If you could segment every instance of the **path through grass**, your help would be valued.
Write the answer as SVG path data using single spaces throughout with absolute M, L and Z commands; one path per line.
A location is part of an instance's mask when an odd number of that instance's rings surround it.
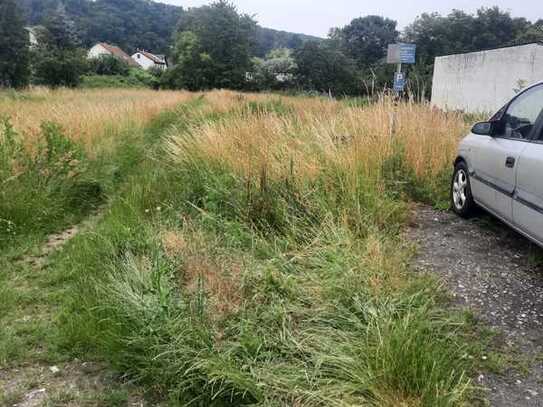
M 0 344 L 0 404 L 28 406 L 47 405 L 65 405 L 112 406 L 141 401 L 140 391 L 130 385 L 98 358 L 80 355 L 62 347 L 64 341 L 59 330 L 61 323 L 59 319 L 68 300 L 69 288 L 73 282 L 72 275 L 56 273 L 54 266 L 54 256 L 60 256 L 75 235 L 90 233 L 111 201 L 115 200 L 127 176 L 138 170 L 138 164 L 148 149 L 158 142 L 164 130 L 178 117 L 176 113 L 166 112 L 154 117 L 145 127 L 126 119 L 123 125 L 115 124 L 115 132 L 100 136 L 107 141 L 106 148 L 96 147 L 91 156 L 87 151 L 88 145 L 72 141 L 73 129 L 52 124 L 43 125 L 38 146 L 26 148 L 26 133 L 13 127 L 8 116 L 3 119 L 0 135 L 0 154 L 4 160 L 0 169 L 0 183 L 3 187 L 0 208 Z M 101 125 L 108 126 L 107 119 Z
M 359 107 L 315 98 L 294 98 L 211 91 L 164 118 L 146 138 L 129 138 L 120 182 L 114 178 L 115 191 L 100 221 L 87 233 L 80 234 L 49 260 L 47 284 L 61 288 L 40 290 L 45 296 L 55 292 L 54 337 L 46 339 L 56 354 L 102 361 L 146 390 L 148 399 L 174 405 L 215 406 L 261 405 L 266 406 L 318 405 L 435 406 L 462 405 L 473 399 L 476 391 L 470 378 L 483 351 L 469 317 L 446 309 L 446 295 L 432 277 L 412 274 L 408 265 L 413 248 L 401 239 L 410 200 L 419 200 L 439 205 L 447 199 L 444 187 L 456 142 L 465 126 L 461 116 L 435 112 L 426 106 L 407 104 L 394 105 L 386 98 L 373 105 Z M 158 137 L 162 142 L 149 144 L 142 141 Z M 113 160 L 106 158 L 99 169 L 107 168 Z M 6 280 L 17 281 L 14 272 Z

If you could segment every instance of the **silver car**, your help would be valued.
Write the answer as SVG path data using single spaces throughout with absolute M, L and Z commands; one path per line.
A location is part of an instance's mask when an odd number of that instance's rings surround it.
M 539 83 L 522 91 L 488 121 L 476 124 L 469 135 L 462 140 L 454 166 L 454 173 L 451 185 L 451 198 L 453 210 L 462 217 L 469 217 L 478 205 L 539 245 L 543 247 L 543 83 Z

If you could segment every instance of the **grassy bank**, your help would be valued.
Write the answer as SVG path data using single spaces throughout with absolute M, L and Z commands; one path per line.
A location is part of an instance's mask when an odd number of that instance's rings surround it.
M 67 385 L 60 376 L 52 379 L 57 384 L 41 382 L 49 366 L 69 364 L 73 355 L 58 346 L 62 339 L 59 333 L 58 315 L 68 299 L 67 291 L 73 282 L 71 274 L 56 273 L 43 254 L 48 234 L 59 232 L 86 219 L 91 221 L 81 229 L 91 230 L 95 222 L 91 216 L 117 197 L 127 177 L 134 172 L 150 147 L 158 142 L 164 130 L 177 118 L 176 107 L 185 103 L 190 104 L 195 97 L 187 93 L 169 94 L 154 93 L 156 100 L 149 105 L 149 110 L 142 104 L 136 103 L 135 94 L 71 91 L 50 91 L 38 90 L 24 93 L 0 93 L 0 209 L 0 377 L 0 405 L 12 405 L 22 401 L 25 394 L 46 386 L 50 396 L 47 405 L 64 405 L 71 402 L 87 405 L 121 405 L 126 398 L 125 389 L 115 385 L 97 387 L 90 378 L 88 388 L 93 390 L 72 398 L 80 390 Z M 36 129 L 38 117 L 58 118 L 58 122 L 45 121 Z M 81 128 L 94 129 L 91 137 L 81 137 Z M 74 107 L 79 107 L 81 124 L 76 126 Z M 109 116 L 99 114 L 109 106 Z M 77 372 L 72 376 L 85 378 L 83 373 Z M 122 94 L 134 100 L 123 101 Z
M 0 249 L 20 246 L 23 251 L 47 235 L 77 222 L 106 201 L 133 164 L 138 162 L 143 155 L 146 141 L 142 135 L 151 122 L 164 110 L 170 109 L 192 97 L 186 93 L 117 90 L 89 91 L 38 89 L 22 93 L 0 93 Z
M 57 123 L 64 131 L 69 139 L 80 144 L 90 151 L 94 148 L 103 149 L 110 143 L 110 139 L 127 128 L 134 127 L 140 130 L 162 111 L 171 108 L 187 100 L 190 96 L 185 92 L 154 91 L 149 89 L 86 89 L 88 90 L 35 88 L 26 92 L 0 91 L 0 116 L 9 117 L 14 128 L 22 137 L 26 146 L 31 147 L 40 140 L 42 124 L 46 122 Z
M 51 272 L 58 279 L 68 279 L 70 287 L 60 308 L 58 345 L 67 352 L 105 359 L 120 372 L 148 388 L 152 396 L 175 405 L 325 405 L 444 406 L 465 404 L 474 394 L 470 377 L 481 350 L 468 319 L 445 309 L 444 294 L 432 278 L 411 273 L 407 264 L 413 248 L 400 235 L 408 216 L 408 202 L 414 199 L 442 205 L 455 144 L 466 127 L 461 116 L 433 112 L 429 107 L 410 104 L 394 105 L 386 99 L 362 108 L 315 98 L 286 98 L 213 92 L 178 112 L 162 143 L 148 149 L 93 232 L 79 236 L 52 259 Z
M 0 363 L 13 367 L 32 358 L 50 363 L 75 357 L 103 361 L 145 389 L 150 405 L 236 406 L 241 405 L 284 406 L 301 405 L 452 406 L 470 404 L 477 392 L 471 380 L 484 348 L 468 316 L 449 310 L 445 293 L 432 277 L 413 273 L 408 264 L 414 248 L 401 237 L 413 200 L 443 207 L 447 206 L 447 187 L 458 138 L 467 130 L 463 116 L 434 111 L 427 105 L 396 103 L 384 98 L 373 104 L 335 102 L 327 99 L 211 92 L 202 95 L 155 93 L 165 98 L 149 105 L 132 100 L 146 91 L 109 90 L 86 92 L 87 103 L 68 90 L 60 111 L 73 101 L 91 120 L 78 123 L 76 114 L 59 115 L 62 125 L 45 124 L 34 134 L 38 120 L 4 119 L 2 148 L 6 157 L 22 157 L 23 169 L 10 184 L 12 203 L 0 202 L 0 218 L 17 219 L 19 243 L 5 234 L 3 255 L 5 294 L 4 321 L 10 332 L 0 339 Z M 11 260 L 32 250 L 45 235 L 88 216 L 89 208 L 102 205 L 102 218 L 50 257 L 44 274 Z M 21 109 L 47 112 L 38 94 L 16 99 Z M 99 95 L 111 95 L 102 107 L 112 119 L 104 124 L 90 101 Z M 24 211 L 48 213 L 41 222 L 25 222 Z M 29 326 L 19 322 L 30 307 L 36 310 L 36 321 Z M 29 355 L 20 350 L 45 344 L 48 352 Z M 56 181 L 39 181 L 44 167 Z M 27 198 L 36 187 L 43 200 Z M 72 161 L 84 163 L 74 177 Z M 99 191 L 97 203 L 87 191 Z

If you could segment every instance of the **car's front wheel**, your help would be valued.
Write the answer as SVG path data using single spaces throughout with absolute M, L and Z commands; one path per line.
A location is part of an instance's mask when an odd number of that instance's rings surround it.
M 454 212 L 461 216 L 466 218 L 472 215 L 475 209 L 476 205 L 473 199 L 468 169 L 465 162 L 459 162 L 455 167 L 454 173 L 451 184 L 451 202 Z

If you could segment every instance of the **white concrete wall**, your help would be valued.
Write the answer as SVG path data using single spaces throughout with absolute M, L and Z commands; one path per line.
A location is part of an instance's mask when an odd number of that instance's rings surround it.
M 535 82 L 543 81 L 543 45 L 530 44 L 521 46 L 439 57 L 435 59 L 432 95 L 432 105 L 447 110 L 460 110 L 472 113 L 493 113 L 498 110 L 514 96 L 519 89 Z

